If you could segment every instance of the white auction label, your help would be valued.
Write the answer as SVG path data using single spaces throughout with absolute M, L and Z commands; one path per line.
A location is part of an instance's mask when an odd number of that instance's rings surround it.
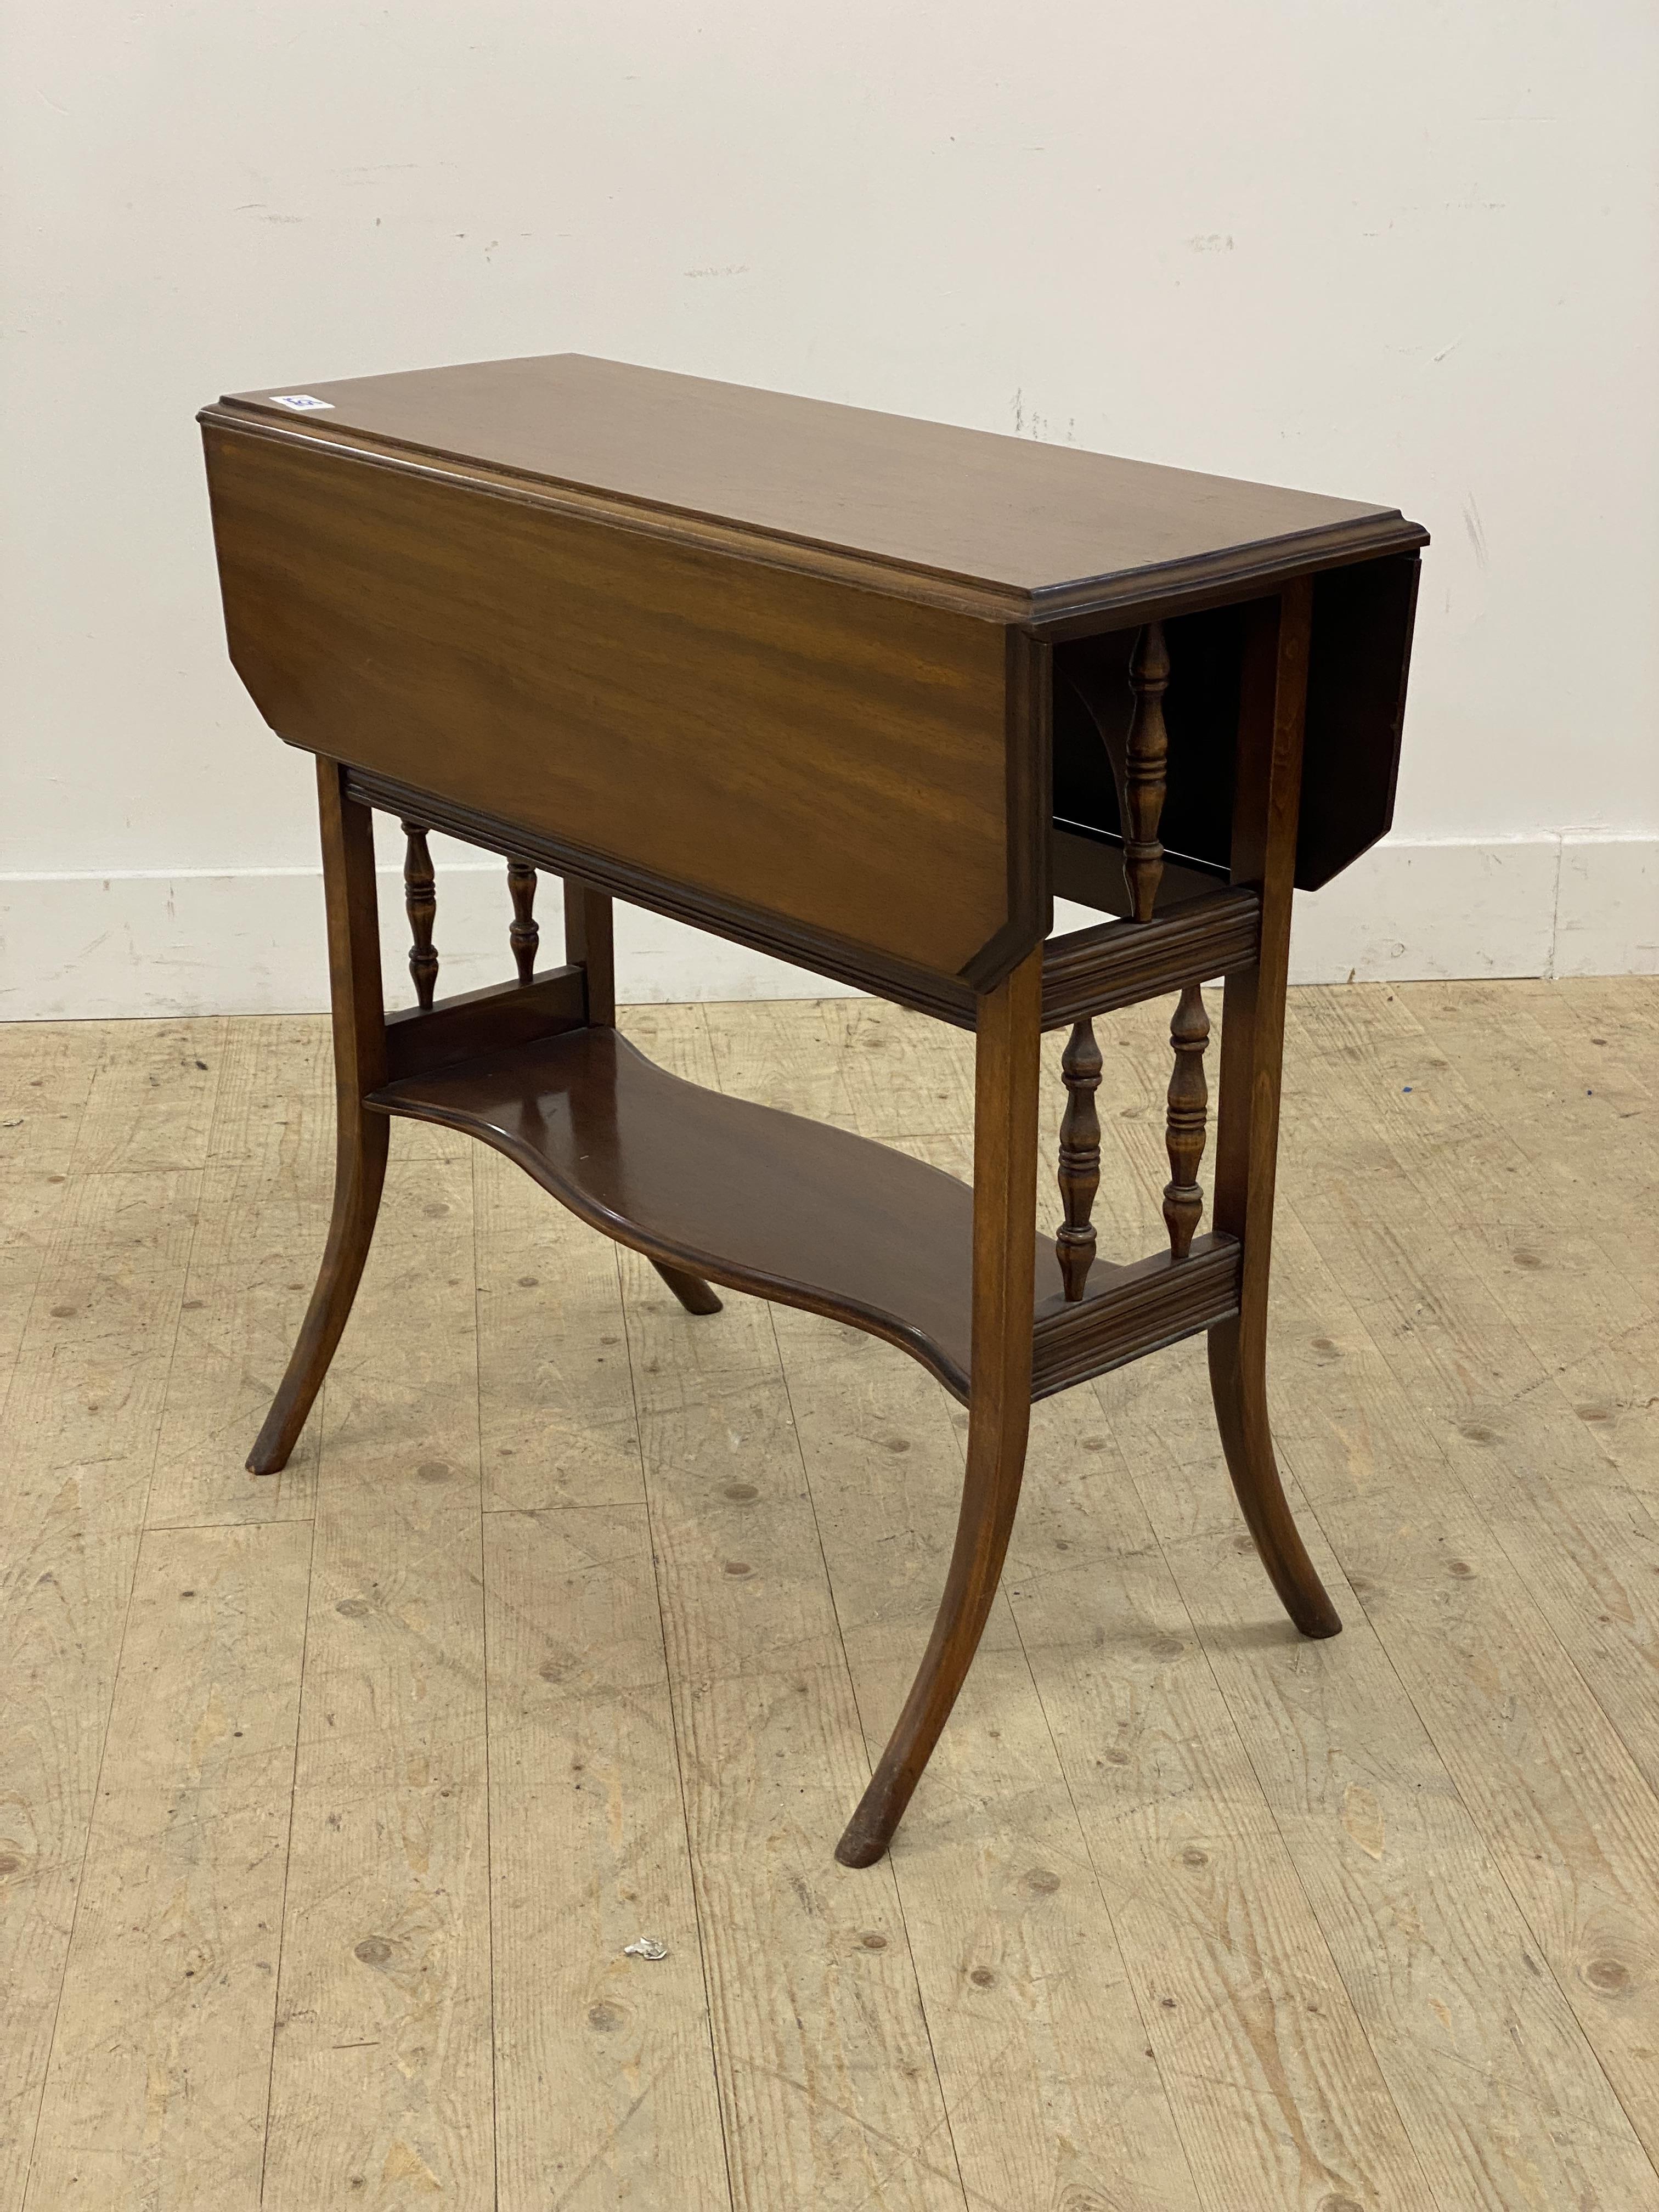
M 331 409 L 334 404 L 313 395 L 301 393 L 288 395 L 271 395 L 269 402 L 297 411 L 309 411 Z

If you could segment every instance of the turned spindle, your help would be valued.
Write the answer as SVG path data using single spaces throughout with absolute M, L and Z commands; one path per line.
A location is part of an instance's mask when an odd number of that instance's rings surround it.
M 404 872 L 406 911 L 412 935 L 408 963 L 422 1011 L 432 1009 L 440 960 L 432 943 L 436 909 L 435 875 L 428 845 L 428 831 L 422 825 L 405 820 L 401 824 L 407 841 Z
M 1166 1140 L 1172 1179 L 1164 1188 L 1163 1207 L 1173 1256 L 1178 1261 L 1187 1258 L 1205 1203 L 1197 1176 L 1206 1144 L 1207 1097 L 1204 1056 L 1211 1029 L 1200 984 L 1191 982 L 1182 988 L 1171 1024 L 1170 1041 L 1176 1060 L 1169 1087 Z
M 532 864 L 520 860 L 508 860 L 507 875 L 514 910 L 509 938 L 520 984 L 532 981 L 539 941 L 539 930 L 532 915 L 537 885 L 537 873 Z
M 1130 661 L 1129 683 L 1134 702 L 1126 746 L 1125 778 L 1124 866 L 1136 921 L 1152 920 L 1164 862 L 1164 848 L 1158 835 L 1166 793 L 1167 739 L 1163 701 L 1171 672 L 1161 623 L 1146 623 L 1139 634 Z
M 1103 1061 L 1089 1018 L 1075 1023 L 1062 1056 L 1061 1069 L 1067 1096 L 1060 1135 L 1058 1182 L 1066 1218 L 1054 1237 L 1066 1301 L 1081 1300 L 1096 1252 L 1097 1235 L 1090 1215 L 1099 1182 L 1100 1126 L 1095 1102 Z

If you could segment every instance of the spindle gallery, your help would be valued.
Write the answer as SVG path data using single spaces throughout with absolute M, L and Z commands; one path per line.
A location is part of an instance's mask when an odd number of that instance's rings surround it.
M 1286 1506 L 1267 1419 L 1266 1328 L 1291 889 L 1324 884 L 1384 833 L 1390 814 L 1422 532 L 1396 512 L 562 356 L 314 386 L 305 413 L 264 392 L 226 398 L 202 416 L 231 655 L 271 728 L 316 757 L 332 982 L 338 1121 L 334 1216 L 311 1306 L 249 1465 L 263 1474 L 285 1465 L 343 1328 L 373 1235 L 393 1116 L 436 1122 L 495 1148 L 594 1228 L 644 1254 L 690 1315 L 718 1315 L 714 1284 L 829 1316 L 898 1346 L 969 1408 L 966 1468 L 954 1554 L 915 1686 L 837 1850 L 854 1867 L 884 1852 L 954 1703 L 988 1616 L 1016 1514 L 1032 1402 L 1205 1331 L 1216 1421 L 1245 1523 L 1291 1619 L 1314 1638 L 1340 1626 Z M 617 896 L 972 1031 L 975 1043 L 973 1186 L 862 1137 L 683 1082 L 617 1034 L 611 912 Z M 1164 1250 L 1103 1255 L 1092 1216 L 1101 1176 L 1102 1022 L 1117 1008 L 1171 999 Z M 504 860 L 512 981 L 440 1000 L 434 830 Z M 383 1005 L 371 824 L 376 808 L 403 822 L 414 1008 Z M 1065 1029 L 1057 1226 L 1036 1234 L 1040 1036 Z M 1202 986 L 1219 979 L 1223 1014 L 1210 1230 L 1202 1233 L 1209 1023 Z M 563 957 L 538 969 L 538 872 L 563 879 Z M 1052 936 L 1056 893 L 1115 918 Z

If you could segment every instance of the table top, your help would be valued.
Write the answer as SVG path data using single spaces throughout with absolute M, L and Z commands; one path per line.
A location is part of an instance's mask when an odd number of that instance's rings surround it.
M 547 489 L 650 514 L 653 528 L 696 542 L 717 527 L 728 550 L 733 530 L 753 539 L 759 556 L 811 569 L 823 559 L 864 562 L 878 588 L 908 595 L 905 581 L 943 579 L 1006 599 L 1006 616 L 1055 617 L 1156 584 L 1179 592 L 1410 549 L 1426 535 L 1393 509 L 568 354 L 272 388 L 229 396 L 206 416 L 282 424 L 332 444 L 424 457 L 435 465 L 485 468 Z M 325 404 L 283 406 L 284 397 Z

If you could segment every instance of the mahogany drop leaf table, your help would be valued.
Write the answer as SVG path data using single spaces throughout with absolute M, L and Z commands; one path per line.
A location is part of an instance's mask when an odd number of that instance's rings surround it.
M 369 1247 L 396 1115 L 444 1123 L 499 1149 L 590 1224 L 646 1255 L 690 1313 L 717 1313 L 714 1283 L 810 1309 L 888 1339 L 969 1408 L 964 1494 L 945 1592 L 913 1690 L 837 1854 L 860 1866 L 884 1853 L 963 1681 L 993 1601 L 1017 1508 L 1032 1401 L 1204 1330 L 1219 1434 L 1244 1519 L 1290 1618 L 1314 1638 L 1340 1626 L 1286 1508 L 1270 1437 L 1263 1378 L 1291 890 L 1322 884 L 1387 830 L 1391 816 L 1422 532 L 1395 511 L 563 355 L 228 397 L 201 414 L 228 644 L 235 669 L 276 734 L 317 757 L 339 1119 L 334 1209 L 319 1279 L 289 1367 L 248 1463 L 259 1474 L 285 1464 L 343 1330 Z M 617 896 L 973 1031 L 976 1053 L 974 1184 L 801 1117 L 704 1091 L 655 1067 L 616 1032 L 611 902 Z M 1165 1250 L 1120 1261 L 1097 1252 L 1098 1014 L 1172 994 Z M 512 981 L 440 1000 L 432 829 L 506 860 Z M 382 1000 L 372 825 L 375 807 L 402 822 L 416 1008 L 387 1014 Z M 1056 1236 L 1036 1237 L 1040 1033 L 1066 1029 Z M 1211 1229 L 1202 1235 L 1207 979 L 1225 978 Z M 537 872 L 563 879 L 565 960 L 538 966 Z M 1113 918 L 1051 938 L 1055 891 Z

